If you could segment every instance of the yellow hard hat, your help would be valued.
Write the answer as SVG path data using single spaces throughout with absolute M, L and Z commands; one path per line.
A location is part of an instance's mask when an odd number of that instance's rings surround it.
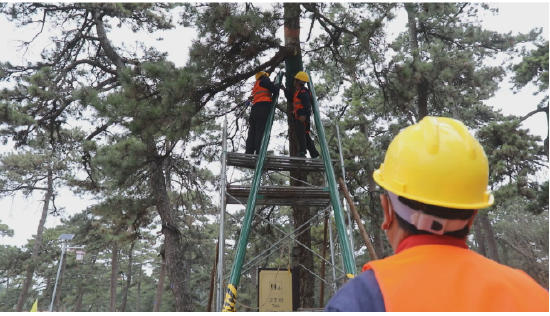
M 391 143 L 386 153 L 384 163 L 373 174 L 374 180 L 383 188 L 400 196 L 428 204 L 451 208 L 464 209 L 476 209 L 488 207 L 493 204 L 494 198 L 487 186 L 489 173 L 488 160 L 481 145 L 469 132 L 463 123 L 455 119 L 436 117 L 426 117 L 417 124 L 407 127 L 397 135 Z
M 294 78 L 304 82 L 309 82 L 309 76 L 307 75 L 308 74 L 302 71 L 299 71 Z
M 263 72 L 265 71 L 261 71 L 257 73 L 256 72 L 255 79 L 258 80 L 264 75 L 269 76 L 269 73 Z

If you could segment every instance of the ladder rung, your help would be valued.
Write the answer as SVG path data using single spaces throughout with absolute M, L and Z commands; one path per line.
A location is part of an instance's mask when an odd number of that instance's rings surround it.
M 273 205 L 296 206 L 327 206 L 330 202 L 330 195 L 329 191 L 322 187 L 288 186 L 267 186 L 259 188 L 258 197 L 256 201 L 256 205 Z M 243 186 L 228 186 L 226 200 L 228 204 L 241 204 L 246 205 L 251 187 Z
M 324 172 L 325 169 L 323 160 L 320 158 L 311 159 L 313 158 L 292 157 L 282 156 L 266 156 L 266 160 L 264 164 L 264 170 L 285 171 L 291 171 Z M 227 153 L 227 165 L 253 169 L 255 170 L 258 156 L 249 154 L 237 153 Z M 338 160 L 332 160 L 333 164 Z

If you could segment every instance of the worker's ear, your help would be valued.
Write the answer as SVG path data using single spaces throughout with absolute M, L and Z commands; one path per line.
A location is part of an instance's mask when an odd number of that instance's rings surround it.
M 394 212 L 390 203 L 389 204 L 388 196 L 381 194 L 380 197 L 381 204 L 384 212 L 384 218 L 381 227 L 383 230 L 387 230 L 390 226 L 393 220 L 394 214 Z
M 476 215 L 477 217 L 478 212 L 477 208 L 476 211 L 475 209 L 472 217 L 468 222 L 468 228 L 471 228 L 472 224 L 473 225 Z

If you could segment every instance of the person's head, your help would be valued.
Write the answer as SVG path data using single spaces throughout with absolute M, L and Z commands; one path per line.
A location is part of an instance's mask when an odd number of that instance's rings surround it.
M 269 73 L 263 72 L 265 71 L 261 71 L 257 73 L 256 73 L 255 77 L 256 81 L 259 80 L 265 76 L 269 77 Z
M 298 72 L 294 78 L 295 78 L 294 83 L 295 88 L 298 89 L 301 87 L 305 86 L 306 83 L 309 82 L 309 76 L 303 71 L 299 71 L 301 72 Z
M 384 162 L 373 175 L 375 181 L 386 190 L 386 194 L 381 195 L 381 202 L 384 209 L 384 220 L 382 227 L 385 231 L 394 250 L 401 240 L 410 235 L 421 234 L 449 235 L 465 239 L 468 233 L 478 209 L 487 207 L 493 204 L 494 197 L 487 188 L 489 171 L 487 158 L 481 145 L 468 131 L 462 122 L 448 118 L 426 117 L 417 124 L 408 127 L 396 136 L 388 148 Z

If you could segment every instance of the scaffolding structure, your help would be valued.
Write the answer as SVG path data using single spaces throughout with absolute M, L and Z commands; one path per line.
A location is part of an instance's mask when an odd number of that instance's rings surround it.
M 348 206 L 346 207 L 349 226 L 346 227 L 333 165 L 337 160 L 331 160 L 319 111 L 319 107 L 310 74 L 307 72 L 310 77 L 308 87 L 312 95 L 312 103 L 315 125 L 322 158 L 316 159 L 295 157 L 267 156 L 267 148 L 269 143 L 274 114 L 278 101 L 278 96 L 274 96 L 263 138 L 259 156 L 235 153 L 227 153 L 227 119 L 224 120 L 223 134 L 222 165 L 220 184 L 220 227 L 216 301 L 216 311 L 234 312 L 237 299 L 237 290 L 241 276 L 267 257 L 275 250 L 295 243 L 305 248 L 327 265 L 332 268 L 332 284 L 300 264 L 303 269 L 324 283 L 335 292 L 337 288 L 336 281 L 345 278 L 352 278 L 357 274 L 356 270 L 351 217 Z M 272 223 L 255 210 L 259 205 L 298 206 L 315 206 L 323 209 L 305 223 L 288 234 Z M 225 216 L 232 214 L 226 213 L 226 204 L 240 204 L 246 208 L 230 276 L 224 276 L 225 232 Z M 267 223 L 284 235 L 283 237 L 248 262 L 244 263 L 247 246 L 252 228 L 253 219 Z M 324 220 L 329 215 L 329 229 L 330 261 L 324 258 L 312 249 L 299 242 L 296 238 L 308 228 Z M 306 186 L 261 186 L 262 178 L 275 174 L 291 178 L 285 171 L 315 172 L 325 172 L 325 186 L 317 186 L 301 181 Z M 226 185 L 227 165 L 255 170 L 250 187 L 244 186 Z M 341 269 L 335 262 L 335 246 L 332 229 L 332 218 L 336 224 L 338 241 L 342 260 Z M 343 173 L 345 174 L 338 126 L 336 121 L 340 162 Z M 283 73 L 278 73 L 274 84 L 278 84 L 282 81 Z M 336 273 L 342 274 L 338 279 Z M 266 238 L 260 234 L 259 238 Z

